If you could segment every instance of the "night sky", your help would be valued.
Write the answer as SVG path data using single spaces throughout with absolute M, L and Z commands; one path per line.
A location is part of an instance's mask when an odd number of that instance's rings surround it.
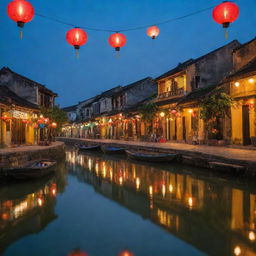
M 118 85 L 125 85 L 148 76 L 155 77 L 167 71 L 179 63 L 191 58 L 195 58 L 223 45 L 232 40 L 236 39 L 243 43 L 250 40 L 256 36 L 255 26 L 256 22 L 256 0 L 237 0 L 241 12 L 237 21 L 233 23 L 229 31 L 229 40 L 225 41 L 222 27 L 213 21 L 210 10 L 201 14 L 168 24 L 160 26 L 160 35 L 155 41 L 146 36 L 145 30 L 126 32 L 127 44 L 121 51 L 121 57 L 117 59 L 114 49 L 109 46 L 107 41 L 110 33 L 102 32 L 87 31 L 89 41 L 80 49 L 80 59 L 76 59 L 74 50 L 65 40 L 66 31 L 72 27 L 46 20 L 36 16 L 33 21 L 25 25 L 23 41 L 19 39 L 19 30 L 15 23 L 8 18 L 6 11 L 9 0 L 1 0 L 0 5 L 0 67 L 6 66 L 19 73 L 45 85 L 59 94 L 58 103 L 62 106 L 71 105 Z M 179 16 L 205 8 L 219 4 L 221 0 L 168 0 L 75 0 L 30 0 L 35 9 L 36 13 L 54 17 L 78 25 L 104 28 L 116 30 L 136 26 L 151 24 Z

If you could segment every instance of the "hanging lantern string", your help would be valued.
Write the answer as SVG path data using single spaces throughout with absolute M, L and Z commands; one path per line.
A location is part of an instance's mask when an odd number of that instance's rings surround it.
M 212 6 L 193 12 L 189 13 L 185 15 L 170 19 L 164 21 L 158 22 L 151 24 L 134 27 L 129 28 L 125 29 L 108 29 L 98 28 L 87 26 L 80 26 L 70 23 L 69 23 L 53 17 L 51 17 L 37 13 L 36 12 L 36 16 L 49 20 L 62 24 L 73 27 L 77 27 L 93 31 L 104 32 L 114 32 L 114 33 L 118 31 L 119 32 L 126 32 L 144 29 L 154 25 L 158 26 L 173 22 L 187 18 L 205 12 L 209 10 L 211 10 L 216 6 Z M 234 0 L 231 2 L 236 2 L 239 0 Z

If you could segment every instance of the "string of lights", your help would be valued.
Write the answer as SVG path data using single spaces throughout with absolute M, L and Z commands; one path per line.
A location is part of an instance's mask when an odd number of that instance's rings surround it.
M 65 25 L 76 28 L 82 28 L 90 31 L 107 32 L 126 32 L 140 30 L 145 29 L 152 26 L 159 26 L 170 23 L 187 18 L 213 9 L 216 6 L 211 6 L 192 12 L 188 13 L 184 15 L 173 18 L 167 20 L 161 21 L 158 22 L 140 26 L 127 28 L 123 29 L 108 29 L 92 27 L 89 26 L 77 25 L 52 17 L 47 16 L 39 13 L 35 13 L 36 16 L 52 21 Z M 229 1 L 232 2 L 236 2 L 239 0 L 232 0 L 234 1 Z
M 225 29 L 229 27 L 230 24 L 238 18 L 239 14 L 239 7 L 234 3 L 238 0 L 229 1 L 225 1 L 220 4 L 216 6 L 212 6 L 208 7 L 180 16 L 152 24 L 144 25 L 122 29 L 107 29 L 88 26 L 81 26 L 71 23 L 65 21 L 58 18 L 52 17 L 35 12 L 33 6 L 28 1 L 24 0 L 16 0 L 9 3 L 7 10 L 9 17 L 16 22 L 18 26 L 22 29 L 26 23 L 30 22 L 35 15 L 41 18 L 45 19 L 61 24 L 72 27 L 66 34 L 66 39 L 77 51 L 80 47 L 86 43 L 88 38 L 85 30 L 112 33 L 109 38 L 109 44 L 118 52 L 126 43 L 126 36 L 121 33 L 138 30 L 147 29 L 146 34 L 153 39 L 154 39 L 159 35 L 160 31 L 158 27 L 159 26 L 180 20 L 211 10 L 213 10 L 212 15 L 215 22 L 222 25 Z M 21 35 L 22 38 L 22 32 Z

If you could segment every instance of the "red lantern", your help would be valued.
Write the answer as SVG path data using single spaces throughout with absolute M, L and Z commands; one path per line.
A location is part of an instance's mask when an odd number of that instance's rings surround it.
M 156 26 L 152 26 L 148 28 L 147 31 L 147 35 L 153 39 L 154 39 L 159 35 L 160 31 L 158 27 Z
M 24 24 L 29 22 L 33 19 L 34 15 L 34 9 L 32 5 L 28 2 L 24 0 L 14 0 L 8 4 L 7 11 L 9 18 L 16 22 L 17 22 L 18 27 L 19 27 L 22 29 L 24 26 Z M 22 31 L 21 29 L 20 32 L 20 36 L 22 39 Z
M 87 42 L 88 38 L 87 34 L 83 29 L 79 28 L 74 28 L 70 30 L 66 33 L 66 38 L 67 42 L 75 48 L 77 57 L 78 57 L 78 51 L 82 45 L 83 45 Z
M 127 250 L 123 250 L 125 251 L 121 251 L 118 255 L 119 256 L 134 256 L 134 254 Z
M 230 24 L 231 23 L 235 21 L 238 18 L 239 14 L 239 8 L 235 3 L 227 1 L 224 1 L 224 2 L 220 4 L 213 9 L 212 16 L 215 22 L 219 24 L 222 24 L 223 28 L 228 28 Z M 227 32 L 226 35 L 227 37 Z
M 54 122 L 51 124 L 52 128 L 55 128 L 53 129 L 57 128 L 57 123 Z
M 69 256 L 89 256 L 84 252 L 83 252 L 79 249 L 77 249 L 72 252 L 67 255 Z
M 112 34 L 109 38 L 109 40 L 108 40 L 111 47 L 115 48 L 116 51 L 120 51 L 120 48 L 123 47 L 126 43 L 126 36 L 120 33 L 114 33 L 116 34 Z

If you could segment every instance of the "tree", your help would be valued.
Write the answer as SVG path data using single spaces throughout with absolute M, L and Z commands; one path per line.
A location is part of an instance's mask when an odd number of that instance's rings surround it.
M 143 105 L 139 108 L 139 112 L 141 116 L 141 120 L 145 122 L 148 126 L 147 125 L 148 131 L 148 133 L 151 133 L 152 131 L 152 123 L 155 116 L 158 110 L 158 108 L 156 104 L 151 102 L 144 105 Z
M 43 107 L 41 108 L 41 112 L 45 117 L 49 118 L 51 122 L 53 122 L 57 123 L 57 128 L 55 128 L 56 133 L 58 133 L 61 131 L 63 124 L 65 124 L 68 120 L 66 112 L 59 108 L 59 106 L 55 106 L 51 108 L 47 108 Z M 51 133 L 53 132 L 51 128 L 50 131 Z M 52 134 L 48 134 L 51 135 L 53 135 Z
M 220 87 L 215 89 L 214 88 L 213 92 L 200 103 L 200 118 L 204 120 L 206 128 L 207 136 L 207 138 L 217 138 L 220 133 L 219 126 L 219 121 L 220 119 L 225 117 L 226 116 L 230 116 L 230 108 L 233 104 L 233 100 L 231 96 L 230 96 L 226 93 L 225 92 L 223 88 Z

